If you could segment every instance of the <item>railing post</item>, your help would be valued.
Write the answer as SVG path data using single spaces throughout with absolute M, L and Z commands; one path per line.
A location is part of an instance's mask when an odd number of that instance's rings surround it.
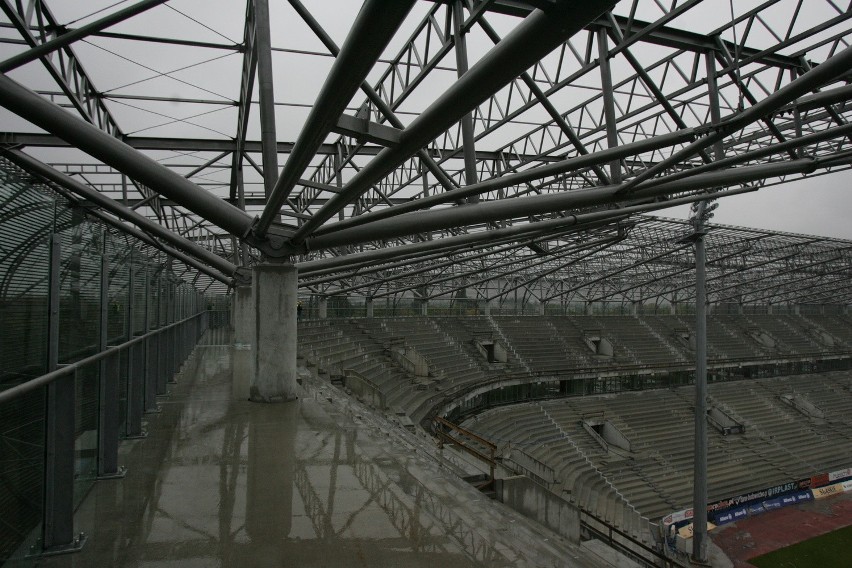
M 151 317 L 152 303 L 151 294 L 152 290 L 150 265 L 145 262 L 144 294 L 145 300 L 143 334 L 146 336 L 143 342 L 144 346 L 144 373 L 145 387 L 144 391 L 145 397 L 145 413 L 154 413 L 159 412 L 156 398 L 157 390 L 157 356 L 155 343 L 153 338 L 149 336 L 151 325 Z
M 177 368 L 176 362 L 175 327 L 170 327 L 164 332 L 166 343 L 166 372 L 165 374 L 168 384 L 174 384 L 177 382 L 175 376 Z M 167 300 L 166 309 L 166 325 L 171 326 L 176 320 L 174 316 L 175 308 L 175 285 L 167 273 L 166 284 L 166 296 Z
M 111 479 L 124 477 L 126 471 L 118 466 L 119 414 L 118 410 L 119 400 L 118 384 L 120 369 L 120 354 L 115 354 L 100 361 L 99 366 L 98 462 L 98 479 Z M 106 351 L 108 344 L 109 284 L 109 268 L 108 247 L 105 240 L 101 263 L 100 293 L 99 352 Z
M 85 535 L 75 538 L 73 524 L 73 504 L 75 457 L 75 392 L 76 374 L 70 374 L 49 384 L 46 389 L 44 484 L 42 542 L 42 554 L 56 554 L 79 551 L 85 542 Z M 59 365 L 60 268 L 61 254 L 60 236 L 53 234 L 50 243 L 50 262 L 48 312 L 48 372 L 56 370 Z
M 100 366 L 100 395 L 101 405 L 99 419 L 99 438 L 98 479 L 114 479 L 126 477 L 126 468 L 118 465 L 118 453 L 120 420 L 118 408 L 119 402 L 119 394 L 118 383 L 120 372 L 120 353 L 116 353 L 102 360 Z
M 167 383 L 166 344 L 163 328 L 167 319 L 165 310 L 167 299 L 166 278 L 165 266 L 158 276 L 158 283 L 157 287 L 158 291 L 157 312 L 158 316 L 157 321 L 158 332 L 154 336 L 154 360 L 156 372 L 155 378 L 156 384 L 156 394 L 159 396 L 168 396 Z
M 127 411 L 126 438 L 130 439 L 141 438 L 147 436 L 142 427 L 142 415 L 144 411 L 144 391 L 145 363 L 144 359 L 145 353 L 143 344 L 138 343 L 131 346 L 128 351 L 128 368 Z M 136 285 L 135 281 L 137 273 L 134 257 L 135 250 L 131 249 L 130 256 L 127 312 L 128 332 L 127 337 L 128 341 L 135 339 L 136 319 L 135 315 Z

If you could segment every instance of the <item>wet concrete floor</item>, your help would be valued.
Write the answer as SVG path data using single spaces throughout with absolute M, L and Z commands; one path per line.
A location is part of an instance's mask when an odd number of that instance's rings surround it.
M 231 345 L 226 333 L 208 333 L 160 402 L 161 412 L 147 418 L 147 439 L 122 441 L 120 460 L 129 470 L 125 479 L 97 482 L 78 512 L 77 527 L 89 536 L 84 550 L 78 554 L 39 559 L 35 565 L 60 568 L 90 566 L 152 567 L 284 566 L 327 567 L 364 566 L 376 567 L 559 566 L 607 566 L 603 560 L 585 549 L 571 544 L 486 497 L 456 477 L 429 455 L 429 440 L 399 431 L 394 425 L 368 411 L 336 389 L 306 377 L 297 402 L 269 405 L 232 400 Z

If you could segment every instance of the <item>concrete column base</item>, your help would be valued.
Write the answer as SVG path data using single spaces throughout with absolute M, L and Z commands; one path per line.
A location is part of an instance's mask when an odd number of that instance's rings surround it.
M 327 319 L 328 302 L 326 298 L 321 298 L 318 303 L 318 315 L 319 319 Z
M 373 316 L 373 301 L 370 297 L 366 301 L 366 317 L 368 318 L 372 318 Z
M 291 264 L 261 264 L 253 268 L 252 297 L 255 314 L 254 339 L 252 346 L 254 370 L 250 387 L 250 400 L 257 402 L 284 402 L 296 399 L 297 353 L 297 269 Z

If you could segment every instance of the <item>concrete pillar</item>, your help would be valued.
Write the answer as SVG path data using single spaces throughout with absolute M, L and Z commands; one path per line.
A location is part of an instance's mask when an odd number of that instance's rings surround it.
M 798 304 L 794 304 L 791 306 L 791 310 L 792 314 L 796 315 L 800 315 L 800 307 Z
M 744 306 L 742 303 L 738 303 L 737 306 L 737 314 L 740 315 L 744 315 L 745 311 L 744 310 Z
M 585 315 L 592 315 L 592 303 L 590 302 L 586 302 L 585 305 Z
M 486 300 L 484 304 L 484 315 L 489 316 L 491 315 L 492 305 L 492 300 Z
M 233 371 L 232 394 L 235 400 L 248 400 L 250 396 L 250 388 L 251 380 L 254 374 L 254 363 L 252 355 L 252 346 L 254 342 L 255 312 L 252 300 L 252 285 L 237 286 L 234 290 L 233 307 L 234 337 L 233 354 Z
M 297 270 L 292 264 L 258 264 L 253 270 L 252 296 L 255 313 L 255 340 L 252 346 L 255 369 L 250 388 L 250 400 L 258 402 L 282 402 L 296 399 L 297 351 Z
M 843 307 L 843 308 L 842 312 L 844 316 L 848 316 L 850 313 L 850 306 L 849 304 L 845 304 Z
M 638 309 L 639 303 L 637 302 L 631 302 L 630 310 L 630 314 L 633 316 L 638 316 Z
M 373 318 L 374 313 L 373 308 L 373 299 L 371 298 L 367 298 L 365 302 L 366 306 L 366 317 L 369 318 Z
M 422 316 L 428 316 L 428 299 L 422 299 L 420 303 L 420 311 Z
M 539 315 L 544 316 L 546 312 L 546 302 L 544 301 L 540 301 L 538 311 L 539 309 Z
M 328 301 L 326 297 L 319 298 L 318 307 L 318 315 L 319 319 L 327 319 L 327 315 Z
M 770 302 L 770 304 L 767 304 L 767 313 L 768 315 L 772 315 L 773 313 L 773 306 Z

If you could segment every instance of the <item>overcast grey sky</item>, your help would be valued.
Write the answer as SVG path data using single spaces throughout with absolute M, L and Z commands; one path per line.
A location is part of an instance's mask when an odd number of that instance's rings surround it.
M 825 236 L 852 240 L 852 222 L 850 215 L 852 208 L 852 172 L 847 170 L 821 176 L 799 180 L 762 189 L 757 192 L 723 198 L 714 213 L 713 223 L 741 226 L 788 232 Z M 668 209 L 661 212 L 661 216 L 687 218 L 689 214 L 689 206 Z

